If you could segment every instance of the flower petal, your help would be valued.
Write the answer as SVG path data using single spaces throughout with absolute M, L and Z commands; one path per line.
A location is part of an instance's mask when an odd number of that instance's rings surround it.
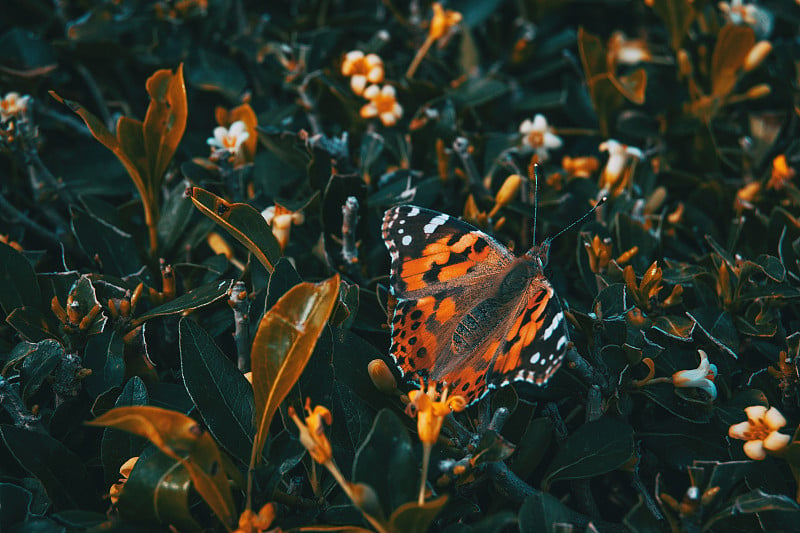
M 762 460 L 766 457 L 766 453 L 763 444 L 762 440 L 753 440 L 745 443 L 743 447 L 745 453 L 750 459 L 755 460 Z
M 772 431 L 763 441 L 764 448 L 770 451 L 777 451 L 782 449 L 788 445 L 791 440 L 791 436 L 789 435 L 780 433 L 776 431 Z
M 752 426 L 749 421 L 745 421 L 730 426 L 728 432 L 729 437 L 741 440 L 748 440 L 749 434 L 751 430 Z
M 764 422 L 770 430 L 774 431 L 781 428 L 786 425 L 786 420 L 780 412 L 774 407 L 770 407 L 763 417 Z
M 748 419 L 751 423 L 755 424 L 759 422 L 764 416 L 768 409 L 764 406 L 758 405 L 750 406 L 744 409 Z

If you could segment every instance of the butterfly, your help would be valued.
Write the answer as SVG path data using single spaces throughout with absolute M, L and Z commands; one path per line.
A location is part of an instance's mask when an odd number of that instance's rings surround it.
M 560 367 L 569 343 L 566 320 L 553 287 L 542 272 L 547 262 L 550 241 L 546 240 L 519 258 L 487 234 L 463 221 L 435 211 L 409 205 L 400 205 L 385 211 L 381 232 L 391 258 L 390 291 L 397 300 L 391 320 L 392 334 L 391 355 L 403 375 L 417 375 L 449 385 L 451 393 L 463 396 L 470 403 L 474 403 L 492 389 L 520 381 L 543 385 Z

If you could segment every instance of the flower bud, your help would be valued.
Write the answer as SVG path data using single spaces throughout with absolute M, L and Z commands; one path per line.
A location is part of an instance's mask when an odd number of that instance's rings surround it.
M 387 395 L 393 395 L 397 390 L 397 383 L 391 371 L 386 363 L 380 359 L 373 359 L 368 365 L 368 373 L 375 387 L 381 392 Z

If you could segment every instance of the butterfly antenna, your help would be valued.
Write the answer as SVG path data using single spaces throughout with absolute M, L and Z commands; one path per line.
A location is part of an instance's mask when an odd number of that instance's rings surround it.
M 534 206 L 533 219 L 532 240 L 532 244 L 535 245 L 536 243 L 536 227 L 538 211 L 538 195 L 539 173 L 539 165 L 536 163 L 533 164 L 534 188 Z M 530 169 L 529 172 L 530 175 Z
M 583 221 L 595 212 L 596 209 L 602 205 L 608 200 L 608 196 L 603 196 L 592 208 L 579 218 L 567 226 L 551 237 L 546 240 L 551 241 L 557 237 L 566 232 Z

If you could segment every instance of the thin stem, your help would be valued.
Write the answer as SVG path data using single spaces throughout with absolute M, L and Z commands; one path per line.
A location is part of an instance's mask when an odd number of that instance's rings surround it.
M 407 79 L 412 79 L 422 60 L 428 52 L 430 48 L 435 41 L 435 39 L 428 35 L 425 41 L 418 51 L 408 69 L 405 75 Z
M 237 362 L 239 370 L 244 373 L 250 371 L 250 346 L 249 317 L 250 300 L 247 293 L 245 285 L 243 281 L 237 281 L 231 289 L 228 298 L 228 304 L 233 309 L 235 326 L 234 337 L 237 350 Z
M 418 497 L 418 505 L 423 506 L 425 501 L 426 484 L 432 447 L 432 443 L 423 443 L 423 450 L 422 469 L 419 494 Z

